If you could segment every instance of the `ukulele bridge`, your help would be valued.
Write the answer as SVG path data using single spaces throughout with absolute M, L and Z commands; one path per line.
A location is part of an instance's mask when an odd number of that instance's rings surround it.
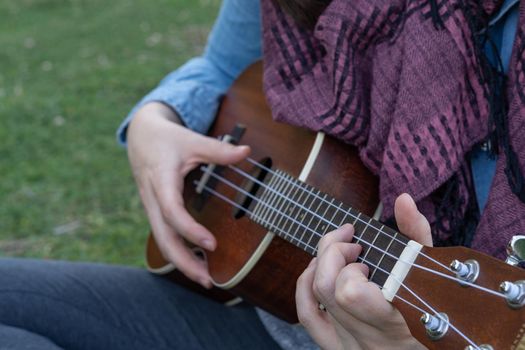
M 197 184 L 196 188 L 196 192 L 199 194 L 204 195 L 204 189 L 206 185 L 211 188 L 215 188 L 215 183 L 211 178 L 214 172 L 218 174 L 222 172 L 223 167 L 215 164 L 208 164 L 204 170 L 203 174 Z M 240 124 L 236 124 L 231 134 L 227 134 L 220 137 L 221 142 L 225 142 L 236 145 L 238 144 L 240 140 L 246 129 L 244 125 Z

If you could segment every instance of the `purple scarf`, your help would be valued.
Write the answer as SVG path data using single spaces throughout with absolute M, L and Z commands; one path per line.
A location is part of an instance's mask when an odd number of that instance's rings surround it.
M 394 199 L 403 192 L 410 193 L 431 223 L 434 239 L 439 245 L 464 244 L 501 258 L 505 256 L 505 245 L 512 235 L 525 234 L 525 192 L 522 175 L 525 167 L 525 3 L 521 2 L 519 23 L 507 80 L 503 80 L 486 61 L 480 41 L 487 19 L 500 6 L 500 1 L 484 1 L 482 6 L 457 0 L 436 2 L 424 0 L 333 0 L 320 16 L 313 31 L 301 28 L 269 0 L 262 0 L 264 56 L 264 83 L 266 95 L 276 120 L 327 133 L 358 147 L 362 161 L 380 178 L 380 197 L 384 205 L 383 220 L 392 219 Z M 490 137 L 497 143 L 497 168 L 483 216 L 479 217 L 469 166 L 468 152 L 475 146 Z

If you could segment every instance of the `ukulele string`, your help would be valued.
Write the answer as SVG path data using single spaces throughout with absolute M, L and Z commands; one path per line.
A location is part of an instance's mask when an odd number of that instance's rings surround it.
M 392 239 L 405 246 L 408 246 L 404 242 L 393 236 L 372 225 L 368 222 L 357 217 L 349 211 L 341 209 L 317 194 L 312 191 L 307 187 L 303 188 L 298 184 L 293 181 L 260 163 L 249 157 L 246 160 L 250 163 L 266 171 L 275 176 L 277 176 L 291 183 L 295 186 L 301 188 L 299 189 L 306 190 L 310 194 L 331 206 L 336 208 L 337 211 L 341 211 L 353 218 L 364 223 L 367 227 L 371 227 L 378 231 L 382 234 Z M 449 267 L 424 253 L 420 251 L 418 254 L 438 265 L 448 271 L 454 273 Z M 228 167 L 233 168 L 232 165 Z
M 356 216 L 349 211 L 344 210 L 311 191 L 310 189 L 301 187 L 301 185 L 294 182 L 288 178 L 274 171 L 273 175 L 284 179 L 289 183 L 302 190 L 306 190 L 308 194 L 313 195 L 327 203 L 332 207 L 336 208 L 334 216 L 338 213 L 341 212 L 350 217 L 355 219 L 354 223 L 359 221 L 365 224 L 366 228 L 371 227 L 375 229 L 379 233 L 399 243 L 404 247 L 408 247 L 406 243 L 374 226 L 370 222 L 362 219 L 358 216 Z M 242 170 L 232 165 L 228 165 L 228 168 L 258 184 L 262 187 L 274 193 L 304 210 L 309 214 L 312 214 L 329 225 L 337 228 L 338 226 L 331 221 L 327 219 L 298 202 L 287 196 Z M 448 270 L 450 269 L 438 261 L 434 261 L 439 265 Z
M 247 178 L 261 186 L 263 188 L 269 190 L 282 198 L 286 201 L 290 202 L 306 211 L 307 213 L 312 214 L 322 220 L 329 225 L 337 229 L 339 226 L 299 203 L 290 198 L 249 174 L 234 166 L 228 165 L 229 168 L 242 176 Z M 497 296 L 505 298 L 504 294 L 494 291 L 478 285 L 472 282 L 461 280 L 455 276 L 451 276 L 436 270 L 433 270 L 424 266 L 416 264 L 410 264 L 423 270 L 457 282 L 461 281 L 464 286 L 471 286 Z M 369 224 L 367 221 L 363 220 L 347 211 L 343 210 L 329 202 L 324 200 L 327 203 L 331 204 L 337 211 L 342 212 L 354 219 L 354 225 L 358 220 L 367 225 L 367 227 L 372 227 L 382 234 L 397 241 L 406 248 L 412 249 L 408 245 L 391 235 Z M 263 203 L 263 205 L 268 206 L 275 211 L 279 210 L 272 207 L 225 179 L 221 182 L 227 181 L 229 186 L 248 196 L 256 201 Z M 452 270 L 433 258 L 428 256 L 422 252 L 418 252 L 421 256 L 425 257 L 439 265 L 445 267 L 448 271 Z M 299 184 L 296 184 L 292 181 L 278 173 L 274 171 L 274 175 L 287 180 L 290 183 L 302 189 Z M 314 235 L 322 237 L 322 235 L 306 226 L 302 226 L 312 231 Z M 367 242 L 366 244 L 383 253 L 383 251 Z M 300 223 L 283 212 L 282 215 L 285 215 L 296 223 Z M 305 243 L 293 236 L 289 235 L 299 242 Z M 308 247 L 315 251 L 318 248 Z M 356 240 L 363 240 L 359 237 L 356 237 Z M 392 254 L 386 254 L 396 259 Z M 204 166 L 200 169 L 204 171 Z M 399 259 L 399 261 L 406 262 Z M 317 198 L 323 198 L 319 196 Z M 308 192 L 312 194 L 313 192 Z
M 362 257 L 358 257 L 358 261 L 360 259 L 364 262 L 378 270 L 384 273 L 388 276 L 392 276 L 397 282 L 417 299 L 425 306 L 435 315 L 438 317 L 440 317 L 438 313 L 427 303 L 408 287 L 403 283 L 399 281 L 396 277 L 379 266 L 370 262 Z M 205 185 L 204 184 L 203 189 L 214 195 L 240 210 L 242 210 L 253 217 L 257 217 L 254 213 L 231 200 L 225 196 L 212 189 Z M 478 349 L 478 348 L 470 339 L 454 326 L 450 323 L 450 319 L 447 323 L 448 323 L 450 327 L 469 343 Z M 267 221 L 266 222 L 270 227 L 271 231 L 278 231 L 286 236 L 290 236 L 295 239 L 295 237 L 290 235 L 286 232 L 273 224 Z M 404 302 L 408 305 L 423 313 L 427 312 L 426 311 L 401 297 L 394 295 L 399 299 Z M 198 185 L 198 181 L 194 181 L 194 185 Z M 309 248 L 314 248 L 308 245 L 307 245 Z M 404 262 L 400 259 L 397 260 Z
M 446 323 L 459 335 L 468 343 L 474 347 L 479 350 L 479 346 L 476 344 L 468 337 L 448 320 L 445 319 L 430 305 L 408 287 L 395 276 L 378 266 L 374 267 L 378 269 L 390 276 L 411 294 L 422 304 L 434 314 L 434 316 L 439 318 Z M 396 294 L 394 296 L 403 302 L 422 313 L 428 313 L 424 309 L 416 305 L 401 297 Z M 369 262 L 368 263 L 372 265 L 376 265 Z M 381 286 L 380 289 L 384 289 Z
M 464 285 L 472 286 L 474 288 L 499 297 L 506 298 L 504 294 L 496 292 L 482 286 L 466 282 L 456 277 L 453 277 L 415 263 L 406 261 L 395 256 L 389 252 L 365 241 L 361 237 L 353 236 L 358 243 L 362 241 L 370 247 L 380 252 L 384 255 L 387 255 L 395 260 L 420 269 L 422 270 Z M 279 210 L 264 202 L 238 186 L 221 176 L 211 171 L 210 175 L 225 184 L 237 191 L 249 197 L 267 207 L 272 211 L 279 212 Z M 264 219 L 253 214 L 253 212 L 245 208 L 223 195 L 205 185 L 203 188 L 230 204 L 238 209 L 242 210 L 256 219 Z M 296 220 L 285 213 L 280 213 L 294 223 L 302 227 L 316 235 L 322 238 L 322 235 L 305 225 L 301 222 Z M 305 243 L 296 237 L 286 232 L 283 232 L 284 235 L 293 239 L 302 244 L 307 248 L 311 249 L 315 252 L 317 248 Z M 273 226 L 267 219 L 264 222 Z M 193 181 L 197 186 L 198 182 Z M 337 228 L 334 224 L 331 225 Z

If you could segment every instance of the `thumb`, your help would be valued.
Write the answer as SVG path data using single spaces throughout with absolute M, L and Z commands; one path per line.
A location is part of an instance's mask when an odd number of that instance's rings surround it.
M 223 165 L 238 163 L 247 157 L 250 152 L 250 147 L 245 145 L 239 146 L 233 145 L 229 143 L 221 141 L 211 137 L 201 136 L 197 139 L 198 145 L 195 149 L 199 162 L 207 163 L 211 163 Z
M 397 224 L 401 232 L 411 239 L 427 246 L 432 246 L 432 241 L 430 225 L 428 221 L 423 214 L 421 214 L 417 208 L 416 204 L 409 194 L 404 193 L 396 199 L 394 209 Z

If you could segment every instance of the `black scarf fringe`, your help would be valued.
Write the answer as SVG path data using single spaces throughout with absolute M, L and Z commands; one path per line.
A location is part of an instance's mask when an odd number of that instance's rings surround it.
M 480 219 L 479 208 L 476 200 L 476 196 L 472 184 L 471 177 L 467 177 L 467 169 L 463 168 L 444 184 L 437 192 L 440 196 L 436 199 L 438 202 L 436 206 L 436 222 L 435 227 L 440 234 L 434 239 L 436 246 L 456 246 L 460 245 L 470 247 L 472 243 L 476 229 Z M 465 197 L 460 192 L 460 184 L 463 182 L 468 190 L 468 204 L 467 202 L 464 215 L 462 209 L 465 204 Z
M 429 0 L 430 8 L 430 12 L 433 23 L 436 30 L 441 30 L 445 29 L 445 26 L 443 20 L 440 15 L 439 11 L 439 7 L 436 0 Z
M 508 122 L 507 79 L 502 61 L 496 46 L 490 37 L 488 31 L 488 20 L 482 21 L 479 20 L 480 16 L 473 16 L 468 6 L 465 6 L 465 13 L 474 37 L 474 42 L 476 51 L 476 55 L 480 58 L 481 68 L 481 75 L 488 88 L 487 92 L 490 110 L 489 119 L 489 126 L 490 134 L 488 138 L 492 141 L 494 155 L 498 154 L 500 150 L 505 154 L 506 161 L 505 168 L 505 172 L 509 186 L 514 194 L 519 198 L 522 203 L 525 203 L 525 179 L 520 167 L 519 159 L 510 142 L 510 132 Z M 486 54 L 485 47 L 488 42 L 497 60 L 494 64 L 490 62 Z

